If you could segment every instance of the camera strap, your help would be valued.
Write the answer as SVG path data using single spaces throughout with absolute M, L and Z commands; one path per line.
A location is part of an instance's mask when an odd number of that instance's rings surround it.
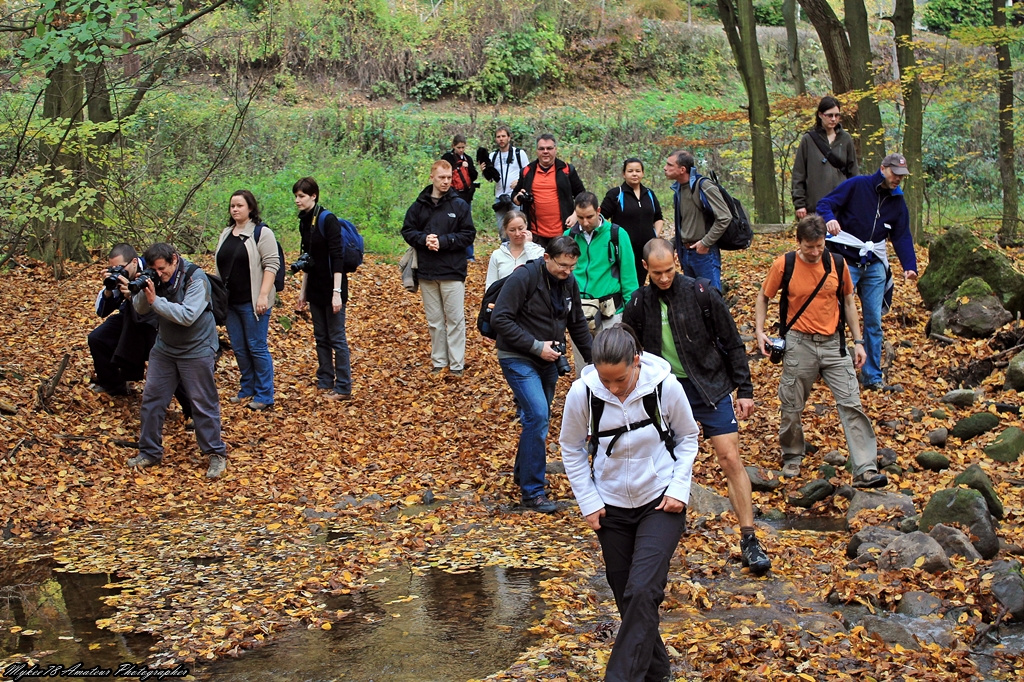
M 824 274 L 810 295 L 794 316 L 787 323 L 788 309 L 788 289 L 797 256 L 796 252 L 790 252 L 785 255 L 785 264 L 781 287 L 780 306 L 780 337 L 784 338 L 786 334 L 805 311 L 821 289 L 831 273 L 832 269 L 832 253 L 826 250 L 822 257 Z

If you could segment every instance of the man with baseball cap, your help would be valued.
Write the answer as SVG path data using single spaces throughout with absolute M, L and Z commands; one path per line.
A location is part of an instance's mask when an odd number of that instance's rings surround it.
M 880 365 L 883 339 L 881 325 L 882 310 L 888 310 L 892 301 L 893 279 L 887 256 L 886 241 L 891 242 L 899 260 L 906 280 L 917 280 L 917 264 L 912 235 L 910 231 L 908 209 L 899 184 L 909 171 L 905 157 L 897 152 L 885 156 L 877 173 L 849 178 L 817 203 L 817 211 L 826 222 L 828 234 L 826 245 L 832 251 L 844 257 L 850 267 L 851 278 L 860 298 L 864 324 L 864 346 L 867 358 L 861 370 L 861 382 L 867 390 L 886 390 Z

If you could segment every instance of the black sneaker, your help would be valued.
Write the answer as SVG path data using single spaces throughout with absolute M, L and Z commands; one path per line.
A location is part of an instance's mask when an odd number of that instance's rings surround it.
M 756 537 L 752 535 L 741 539 L 741 562 L 743 567 L 749 567 L 751 573 L 758 576 L 763 575 L 769 571 L 771 567 L 771 561 L 764 551 Z
M 542 513 L 554 513 L 557 509 L 556 504 L 548 499 L 545 494 L 544 496 L 543 494 L 529 500 L 523 500 L 521 506 L 525 509 Z
M 885 487 L 888 483 L 887 476 L 883 473 L 870 470 L 862 473 L 854 478 L 852 484 L 854 488 L 867 489 Z

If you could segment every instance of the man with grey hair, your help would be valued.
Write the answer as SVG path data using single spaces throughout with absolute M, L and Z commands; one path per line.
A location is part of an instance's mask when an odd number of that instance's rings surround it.
M 665 162 L 664 173 L 667 179 L 673 181 L 672 187 L 674 194 L 675 249 L 684 274 L 696 278 L 702 277 L 708 279 L 715 288 L 721 290 L 721 252 L 716 243 L 726 231 L 732 218 L 730 210 L 717 186 L 695 170 L 695 160 L 691 151 L 677 150 L 669 155 Z
M 512 201 L 527 212 L 534 242 L 546 247 L 549 242 L 576 224 L 577 218 L 574 209 L 574 198 L 586 190 L 573 166 L 556 157 L 557 152 L 556 141 L 553 135 L 544 132 L 537 139 L 537 159 L 524 168 Z

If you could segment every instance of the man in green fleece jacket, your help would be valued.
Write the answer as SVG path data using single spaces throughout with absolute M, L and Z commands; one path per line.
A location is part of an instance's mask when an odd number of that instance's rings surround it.
M 575 269 L 575 276 L 579 287 L 583 310 L 592 336 L 602 329 L 621 321 L 623 309 L 638 288 L 638 283 L 634 255 L 627 231 L 612 224 L 600 214 L 598 197 L 592 192 L 582 192 L 575 197 L 575 212 L 578 223 L 565 233 L 572 236 L 580 248 L 581 254 Z M 583 358 L 573 349 L 577 378 L 584 365 Z

